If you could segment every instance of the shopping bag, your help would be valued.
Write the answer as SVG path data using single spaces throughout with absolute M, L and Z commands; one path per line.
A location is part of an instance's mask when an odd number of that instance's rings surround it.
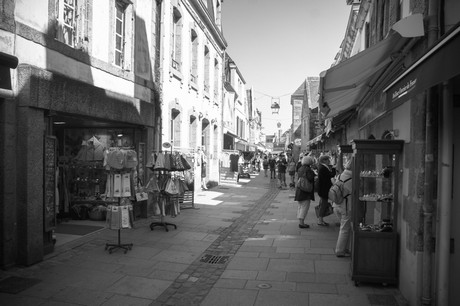
M 170 178 L 167 182 L 166 185 L 165 189 L 165 193 L 166 193 L 170 195 L 177 195 L 179 193 L 178 188 L 174 180 Z
M 136 200 L 137 202 L 144 201 L 148 200 L 148 193 L 144 191 L 139 191 L 141 192 L 136 192 Z
M 323 217 L 329 216 L 329 215 L 333 214 L 333 208 L 330 202 L 327 203 L 327 208 L 325 212 L 325 215 Z M 316 205 L 318 206 L 315 206 L 315 211 L 317 219 L 318 218 L 321 216 L 319 215 L 320 209 L 320 205 Z

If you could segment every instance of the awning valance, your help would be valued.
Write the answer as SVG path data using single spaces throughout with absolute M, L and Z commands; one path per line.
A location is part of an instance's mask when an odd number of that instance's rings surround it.
M 384 90 L 387 94 L 387 101 L 389 104 L 398 102 L 401 103 L 418 93 L 444 81 L 452 78 L 460 74 L 460 58 L 459 54 L 460 46 L 460 22 L 455 28 L 448 33 L 433 47 L 412 65 Z
M 320 76 L 320 90 L 319 104 L 321 112 L 325 117 L 333 117 L 342 112 L 353 108 L 360 104 L 363 99 L 368 92 L 395 57 L 395 53 L 399 52 L 408 39 L 402 37 L 397 33 L 393 33 L 389 37 L 362 51 L 326 71 L 323 71 Z

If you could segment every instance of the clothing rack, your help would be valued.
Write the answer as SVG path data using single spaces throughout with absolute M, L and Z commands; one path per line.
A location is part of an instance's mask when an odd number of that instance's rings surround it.
M 162 226 L 165 230 L 167 232 L 169 231 L 168 226 L 174 226 L 174 229 L 177 229 L 177 225 L 165 221 L 162 213 L 160 213 L 160 221 L 152 222 L 151 222 L 149 226 L 152 231 L 153 231 L 155 227 L 160 226 Z M 167 198 L 163 198 L 165 195 L 162 194 L 161 191 L 158 194 L 158 201 L 164 200 L 168 200 Z M 173 153 L 173 149 L 171 145 L 171 149 L 169 154 L 171 154 Z M 172 200 L 172 197 L 169 197 L 169 200 Z M 151 170 L 154 171 L 154 169 Z
M 118 199 L 117 204 L 119 214 L 114 215 L 119 219 L 114 222 L 120 222 L 117 226 L 117 243 L 106 243 L 105 250 L 109 252 L 109 254 L 119 249 L 123 249 L 125 254 L 133 248 L 133 243 L 121 243 L 121 231 L 123 227 L 123 221 L 122 217 L 123 215 L 121 207 L 123 207 L 121 204 L 122 198 L 128 198 L 132 195 L 134 191 L 131 184 L 132 174 L 132 170 L 135 165 L 137 165 L 137 153 L 136 158 L 129 163 L 126 160 L 121 163 L 121 169 L 116 168 L 120 165 L 116 161 L 116 167 L 107 161 L 110 170 L 108 175 L 110 182 L 108 178 L 106 185 L 106 196 L 114 197 Z M 132 228 L 133 217 L 132 212 L 132 208 L 127 205 L 128 213 L 128 228 Z M 119 185 L 116 184 L 117 180 L 111 178 L 112 173 L 114 176 L 121 175 L 128 175 L 128 182 L 125 181 L 125 178 L 121 178 Z M 115 147 L 111 147 L 120 150 L 127 150 L 134 151 L 134 147 L 119 146 Z M 113 212 L 110 210 L 110 223 L 109 228 L 111 227 L 113 220 Z M 127 187 L 126 183 L 128 183 L 130 187 Z
M 118 249 L 123 249 L 125 254 L 127 253 L 127 251 L 132 249 L 133 245 L 133 243 L 121 243 L 121 228 L 119 228 L 117 238 L 118 236 L 117 243 L 115 244 L 106 243 L 105 250 L 109 252 L 109 254 Z M 118 199 L 118 207 L 120 207 L 120 203 L 121 199 L 119 197 Z
M 164 217 L 161 213 L 160 216 L 160 221 L 155 222 L 151 222 L 149 226 L 152 231 L 153 231 L 155 227 L 160 226 L 162 226 L 165 230 L 167 232 L 169 231 L 168 226 L 173 226 L 175 230 L 176 228 L 177 230 L 177 225 L 167 222 L 164 219 Z M 169 199 L 159 192 L 158 197 L 159 201 L 165 199 L 163 200 L 167 200 Z M 173 200 L 171 196 L 169 200 Z
M 120 223 L 117 235 L 117 243 L 106 243 L 105 248 L 105 250 L 109 252 L 109 254 L 119 249 L 123 249 L 126 255 L 127 251 L 132 249 L 133 245 L 133 243 L 121 243 L 121 231 L 122 227 Z M 121 207 L 121 197 L 116 197 L 118 198 L 117 205 L 119 207 Z M 123 174 L 121 173 L 126 173 L 126 171 L 117 171 L 116 173 Z M 132 220 L 128 221 L 131 222 L 131 221 Z M 121 210 L 120 213 L 121 215 Z

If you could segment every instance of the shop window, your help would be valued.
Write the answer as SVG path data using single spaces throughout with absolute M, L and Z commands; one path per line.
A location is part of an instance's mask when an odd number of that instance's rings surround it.
M 58 147 L 59 185 L 59 217 L 65 218 L 70 217 L 74 219 L 83 219 L 92 218 L 87 213 L 93 209 L 100 208 L 104 212 L 104 207 L 115 202 L 115 198 L 110 198 L 106 193 L 107 169 L 104 165 L 106 154 L 108 150 L 117 149 L 123 149 L 130 150 L 136 147 L 134 136 L 134 129 L 126 128 L 110 128 L 106 129 L 94 128 L 65 128 L 61 129 L 57 128 L 55 133 L 59 143 L 64 145 Z

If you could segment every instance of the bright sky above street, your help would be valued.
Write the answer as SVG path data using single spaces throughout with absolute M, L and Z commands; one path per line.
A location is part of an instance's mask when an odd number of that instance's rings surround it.
M 228 44 L 227 52 L 236 63 L 248 86 L 255 88 L 255 107 L 262 111 L 262 119 L 264 131 L 268 136 L 278 132 L 277 123 L 280 122 L 282 131 L 289 129 L 292 121 L 291 114 L 290 96 L 301 84 L 307 77 L 314 76 L 319 77 L 320 72 L 330 67 L 344 37 L 351 6 L 346 5 L 346 0 L 225 0 L 222 9 L 222 27 L 225 38 Z M 279 114 L 272 114 L 271 105 L 272 97 L 280 99 L 281 108 Z

